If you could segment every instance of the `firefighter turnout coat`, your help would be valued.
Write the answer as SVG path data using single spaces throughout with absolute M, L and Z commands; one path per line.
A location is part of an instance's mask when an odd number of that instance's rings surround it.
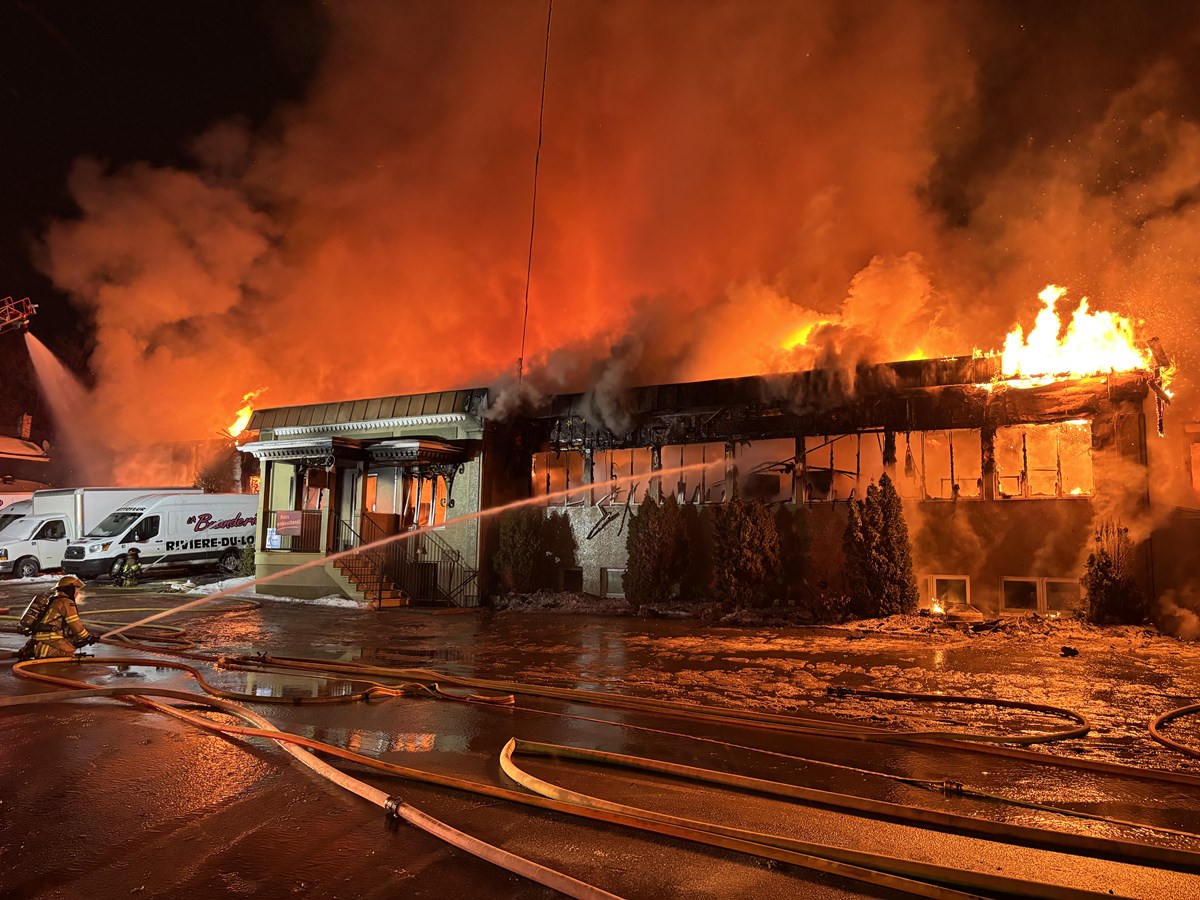
M 91 635 L 81 621 L 75 600 L 57 589 L 52 596 L 49 607 L 34 630 L 33 637 L 35 643 L 34 658 L 73 656 L 77 648 L 91 641 Z

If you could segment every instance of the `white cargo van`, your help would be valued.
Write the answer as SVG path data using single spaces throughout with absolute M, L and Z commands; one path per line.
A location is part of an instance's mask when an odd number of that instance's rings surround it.
M 227 572 L 236 571 L 243 546 L 253 546 L 257 519 L 258 496 L 251 494 L 221 494 L 181 493 L 149 495 L 130 500 L 114 511 L 87 534 L 67 547 L 63 565 L 66 572 L 88 578 L 112 573 L 131 547 L 138 547 L 142 568 L 218 567 Z
M 190 491 L 197 494 L 201 493 L 198 489 L 141 487 L 137 488 L 77 488 L 41 490 L 33 493 L 30 513 L 10 524 L 0 533 L 0 574 L 12 574 L 18 577 L 32 577 L 41 571 L 60 569 L 69 541 L 79 538 L 119 506 L 131 499 L 151 493 Z

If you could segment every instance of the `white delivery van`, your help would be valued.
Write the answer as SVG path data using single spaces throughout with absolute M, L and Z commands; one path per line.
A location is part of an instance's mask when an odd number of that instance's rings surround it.
M 242 548 L 254 544 L 257 519 L 258 497 L 253 494 L 224 494 L 181 493 L 177 494 L 152 494 L 127 501 L 81 538 L 67 547 L 63 564 L 65 571 L 87 579 L 112 573 L 131 547 L 139 548 L 140 562 L 144 569 L 216 567 L 230 573 L 236 571 Z
M 139 487 L 135 488 L 76 488 L 39 490 L 32 493 L 30 513 L 10 524 L 0 533 L 0 574 L 12 574 L 18 577 L 32 577 L 41 571 L 60 569 L 69 542 L 80 537 L 123 503 L 151 492 L 168 492 L 189 491 L 199 494 L 200 489 Z
M 32 501 L 28 499 L 0 506 L 0 533 L 11 523 L 28 515 L 32 512 Z

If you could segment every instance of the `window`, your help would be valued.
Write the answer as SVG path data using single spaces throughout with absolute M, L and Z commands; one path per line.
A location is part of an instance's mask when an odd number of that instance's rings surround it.
M 583 568 L 573 567 L 559 569 L 559 589 L 564 592 L 578 593 L 582 593 L 583 589 Z
M 1079 611 L 1082 599 L 1081 587 L 1078 581 L 1069 579 L 1041 577 L 1003 577 L 1001 581 L 1001 611 L 1011 613 L 1034 612 L 1052 617 L 1075 615 Z
M 1037 611 L 1039 607 L 1039 592 L 1037 579 L 1016 578 L 1001 578 L 1001 610 L 1007 612 L 1020 612 Z
M 795 439 L 767 439 L 745 444 L 738 444 L 735 449 L 735 462 L 738 472 L 739 494 L 746 500 L 760 499 L 768 503 L 792 500 L 792 474 L 795 464 Z
M 661 462 L 663 468 L 689 467 L 687 471 L 664 477 L 662 488 L 664 495 L 673 491 L 680 503 L 720 503 L 723 497 L 725 469 L 725 445 L 721 441 L 701 444 L 671 445 L 662 447 Z
M 601 590 L 604 597 L 625 597 L 623 582 L 625 571 L 624 569 L 614 569 L 606 568 L 601 570 Z
M 805 443 L 804 499 L 811 501 L 847 500 L 854 491 L 855 497 L 865 492 L 865 485 L 862 492 L 857 491 L 859 475 L 859 442 L 857 434 L 833 436 L 806 436 Z
M 144 542 L 152 539 L 158 535 L 159 531 L 159 515 L 145 517 L 139 522 L 134 527 L 122 541 L 122 543 L 139 542 Z
M 1076 580 L 1048 578 L 1044 580 L 1045 611 L 1051 616 L 1073 615 L 1079 612 L 1082 604 L 1082 590 L 1080 582 Z
M 51 520 L 44 523 L 33 539 L 38 540 L 56 541 L 66 539 L 66 533 L 65 524 L 63 520 Z
M 926 499 L 976 499 L 982 495 L 981 468 L 981 432 L 974 429 L 957 429 L 926 432 L 921 435 L 922 443 L 921 467 L 924 479 L 924 495 Z
M 439 528 L 444 526 L 448 499 L 445 481 L 440 475 L 423 475 L 418 473 L 410 477 L 405 500 L 406 504 L 405 521 L 410 527 L 418 528 L 429 527 Z
M 547 504 L 556 506 L 571 505 L 579 505 L 585 502 L 586 491 L 567 496 L 561 495 L 566 489 L 578 487 L 584 483 L 583 477 L 584 459 L 581 451 L 567 450 L 541 452 L 533 454 L 532 469 L 532 495 L 536 497 L 551 497 Z
M 594 478 L 597 488 L 596 495 L 597 503 L 603 505 L 629 502 L 636 505 L 646 497 L 653 474 L 651 467 L 651 452 L 649 448 L 633 448 L 635 449 L 596 451 L 594 455 Z
M 956 606 L 969 605 L 970 601 L 970 580 L 968 576 L 948 575 L 933 575 L 929 577 L 930 604 L 935 612 L 946 612 Z
M 994 447 L 1001 497 L 1044 498 L 1085 497 L 1093 494 L 1093 478 L 1091 454 L 1091 425 L 1086 419 L 1059 423 L 1022 425 L 996 429 Z

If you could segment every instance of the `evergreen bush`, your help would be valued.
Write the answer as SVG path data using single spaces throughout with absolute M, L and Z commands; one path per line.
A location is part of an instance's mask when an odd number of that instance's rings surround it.
M 910 542 L 901 499 L 890 477 L 884 472 L 878 483 L 869 485 L 865 500 L 851 500 L 847 524 L 843 537 L 844 574 L 849 610 L 854 616 L 871 618 L 916 612 L 919 597 L 912 563 Z
M 1097 526 L 1093 536 L 1093 547 L 1086 562 L 1085 573 L 1081 580 L 1086 593 L 1087 619 L 1094 624 L 1140 624 L 1146 620 L 1148 610 L 1145 598 L 1133 575 L 1134 549 L 1127 528 L 1109 519 Z
M 667 494 L 661 505 L 648 495 L 639 506 L 636 514 L 631 518 L 626 543 L 628 560 L 624 582 L 625 596 L 629 603 L 640 604 L 677 598 L 682 592 L 689 560 L 687 528 L 682 511 L 673 494 Z
M 775 511 L 775 525 L 779 540 L 780 564 L 780 583 L 777 593 L 782 602 L 795 606 L 812 605 L 807 603 L 810 593 L 804 590 L 809 570 L 812 537 L 807 510 L 803 505 L 780 504 Z M 814 619 L 825 620 L 814 615 Z
M 737 609 L 758 606 L 769 606 L 776 600 L 780 574 L 779 538 L 772 512 L 760 499 L 746 504 L 736 492 L 731 500 L 717 509 L 714 515 L 714 538 L 713 589 L 716 596 L 724 605 Z
M 500 519 L 498 544 L 494 559 L 495 570 L 506 590 L 521 593 L 528 593 L 540 587 L 543 579 L 545 551 L 543 545 L 545 513 L 541 508 L 523 507 L 508 512 Z
M 256 573 L 255 560 L 255 548 L 252 544 L 241 548 L 236 575 L 240 577 L 254 577 Z

